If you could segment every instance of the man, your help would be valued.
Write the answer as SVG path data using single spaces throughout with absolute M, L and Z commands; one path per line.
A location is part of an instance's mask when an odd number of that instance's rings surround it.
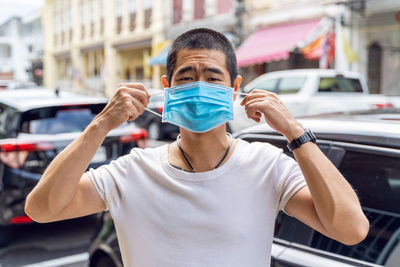
M 355 192 L 339 172 L 311 140 L 303 137 L 310 136 L 288 111 L 275 94 L 257 89 L 242 100 L 249 118 L 258 122 L 263 115 L 268 124 L 286 137 L 289 143 L 299 140 L 293 147 L 298 164 L 275 147 L 264 143 L 249 143 L 231 138 L 226 132 L 225 123 L 231 116 L 232 106 L 228 103 L 239 88 L 242 78 L 237 75 L 236 59 L 234 51 L 228 40 L 221 34 L 208 29 L 196 29 L 184 33 L 175 40 L 169 53 L 167 63 L 167 75 L 162 77 L 167 96 L 163 119 L 180 125 L 180 137 L 176 142 L 153 149 L 133 149 L 131 153 L 95 170 L 85 171 L 95 153 L 110 130 L 115 128 L 127 120 L 134 120 L 144 112 L 150 97 L 142 84 L 121 84 L 104 110 L 97 116 L 81 135 L 54 159 L 37 185 L 27 198 L 26 213 L 38 222 L 49 222 L 97 213 L 108 209 L 114 220 L 124 264 L 130 266 L 269 266 L 274 223 L 278 211 L 283 210 L 327 236 L 349 245 L 361 242 L 368 232 L 369 224 L 362 211 Z

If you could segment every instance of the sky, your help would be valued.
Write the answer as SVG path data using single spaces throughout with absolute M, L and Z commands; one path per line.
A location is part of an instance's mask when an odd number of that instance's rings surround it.
M 44 0 L 0 0 L 0 24 L 1 24 L 5 21 L 12 16 L 17 15 L 23 15 L 30 12 L 31 11 L 42 7 L 44 3 Z

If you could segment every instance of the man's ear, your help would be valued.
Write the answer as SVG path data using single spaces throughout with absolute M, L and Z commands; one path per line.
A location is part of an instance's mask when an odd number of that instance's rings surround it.
M 169 82 L 168 84 L 168 80 L 166 76 L 167 75 L 162 75 L 161 79 L 163 87 L 166 88 L 170 87 Z
M 242 76 L 238 75 L 235 80 L 234 82 L 233 89 L 234 87 L 234 92 L 238 92 L 241 84 L 242 82 Z M 236 100 L 236 96 L 238 95 L 234 94 L 234 100 Z

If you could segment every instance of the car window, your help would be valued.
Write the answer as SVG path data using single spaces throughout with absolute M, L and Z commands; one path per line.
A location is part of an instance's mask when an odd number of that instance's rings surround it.
M 15 109 L 12 108 L 8 106 L 1 104 L 0 105 L 0 138 L 7 138 L 14 137 L 16 134 L 18 119 L 18 115 Z
M 347 78 L 342 76 L 338 76 L 336 77 L 324 77 L 320 78 L 319 87 L 318 91 L 321 92 L 326 92 L 353 93 L 361 93 L 363 92 L 361 84 L 359 79 L 357 79 Z
M 6 136 L 6 131 L 7 117 L 8 113 L 7 111 L 7 107 L 3 105 L 0 105 L 0 138 L 5 138 Z
M 152 96 L 151 94 L 150 101 L 151 102 L 163 102 L 164 100 L 164 94 L 153 94 Z
M 257 85 L 249 87 L 247 87 L 245 88 L 244 92 L 247 93 L 251 92 L 252 90 L 257 89 L 273 92 L 277 91 L 276 90 L 278 79 L 263 79 L 259 82 L 255 84 Z
M 280 79 L 280 80 L 278 88 L 278 94 L 294 94 L 298 92 L 303 86 L 306 80 L 306 77 L 287 77 Z
M 75 108 L 71 107 L 65 108 L 62 107 L 37 109 L 24 114 L 21 124 L 21 132 L 33 134 L 55 134 L 75 132 L 79 132 L 83 131 L 100 111 L 104 105 L 84 108 L 83 107 Z
M 289 241 L 298 243 L 329 252 L 338 254 L 356 259 L 387 266 L 399 266 L 399 259 L 391 255 L 398 255 L 399 251 L 400 229 L 400 185 L 400 156 L 386 156 L 363 152 L 350 152 L 346 153 L 339 168 L 342 173 L 357 192 L 364 211 L 370 223 L 370 230 L 368 235 L 364 241 L 354 246 L 346 246 L 319 233 L 297 220 L 282 213 L 278 216 L 276 229 L 275 236 Z

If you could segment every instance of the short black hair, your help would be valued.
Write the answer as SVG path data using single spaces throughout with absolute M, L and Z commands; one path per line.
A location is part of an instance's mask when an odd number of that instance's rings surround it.
M 196 28 L 198 29 L 193 29 L 186 32 L 177 37 L 172 44 L 167 57 L 167 64 L 166 66 L 168 83 L 171 84 L 172 74 L 175 69 L 177 60 L 176 57 L 178 52 L 183 49 L 191 50 L 192 49 L 203 49 L 216 50 L 220 51 L 224 53 L 226 57 L 226 66 L 230 74 L 231 84 L 233 86 L 235 79 L 238 76 L 236 55 L 234 50 L 229 40 L 222 34 L 216 31 L 206 28 Z

